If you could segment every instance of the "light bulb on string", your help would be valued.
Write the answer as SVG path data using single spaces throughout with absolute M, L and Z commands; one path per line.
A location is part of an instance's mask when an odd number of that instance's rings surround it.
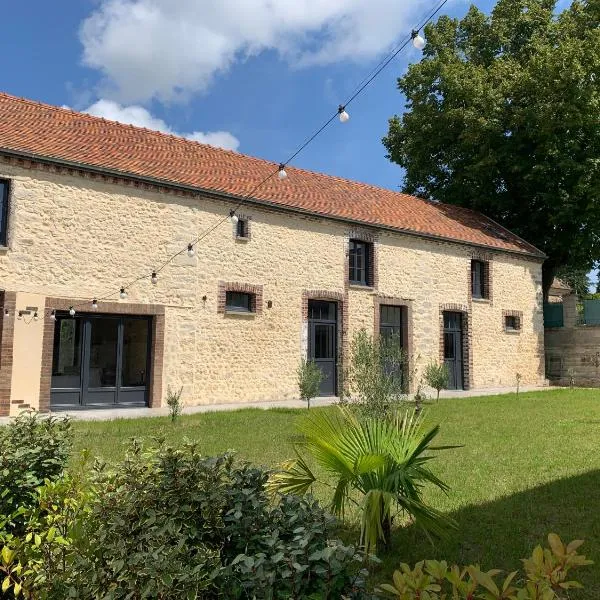
M 230 219 L 233 225 L 237 225 L 239 218 L 236 214 L 234 210 L 231 210 L 229 214 Z
M 286 171 L 285 170 L 285 165 L 282 163 L 280 163 L 278 169 L 278 176 L 280 180 L 282 180 L 286 179 L 287 175 Z
M 425 41 L 423 37 L 420 35 L 418 30 L 413 30 L 411 34 L 412 42 L 413 45 L 416 49 L 421 50 L 423 49 L 425 45 Z
M 151 277 L 151 282 L 154 286 L 155 285 L 158 283 L 158 279 L 156 271 L 153 271 Z
M 23 317 L 22 311 L 19 311 L 17 317 L 18 320 L 21 320 Z
M 54 310 L 52 310 L 50 314 L 50 318 L 52 321 L 56 321 L 56 311 Z
M 10 314 L 8 309 L 4 309 L 4 316 L 6 317 L 10 316 L 8 315 Z
M 120 290 L 120 294 L 119 294 L 121 299 L 123 299 L 123 300 L 127 298 L 127 293 L 124 287 L 123 286 Z
M 35 321 L 39 321 L 37 320 L 39 319 L 37 311 L 35 311 L 33 316 L 33 320 Z
M 75 308 L 71 306 L 69 310 L 69 313 L 71 317 L 74 317 L 76 313 Z
M 195 251 L 193 245 L 190 243 L 189 242 L 187 249 L 187 253 L 190 258 L 194 257 L 195 253 Z
M 98 301 L 95 297 L 92 301 L 92 308 L 93 310 L 97 310 L 98 308 Z
M 339 119 L 341 123 L 346 123 L 350 118 L 349 113 L 345 110 L 345 106 L 341 105 L 339 105 L 338 109 Z

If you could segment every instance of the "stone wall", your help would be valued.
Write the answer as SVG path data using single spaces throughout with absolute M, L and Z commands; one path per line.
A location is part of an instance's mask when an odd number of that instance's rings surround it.
M 572 376 L 574 385 L 583 386 L 600 387 L 600 326 L 578 324 L 577 304 L 578 300 L 577 295 L 573 294 L 563 297 L 564 328 L 546 328 L 545 333 L 546 367 L 546 377 L 555 385 L 569 385 Z
M 183 385 L 185 403 L 198 404 L 297 398 L 296 367 L 306 348 L 306 300 L 311 290 L 342 300 L 346 329 L 340 332 L 340 359 L 346 360 L 350 338 L 361 326 L 373 333 L 376 307 L 383 296 L 410 305 L 412 358 L 417 380 L 428 361 L 440 359 L 440 307 L 451 303 L 464 306 L 471 324 L 470 387 L 514 386 L 516 371 L 521 372 L 523 385 L 543 380 L 543 321 L 541 309 L 541 264 L 537 261 L 501 252 L 486 252 L 494 294 L 489 301 L 470 298 L 470 260 L 482 253 L 468 245 L 440 242 L 413 236 L 354 227 L 348 224 L 248 205 L 242 210 L 251 220 L 251 240 L 236 240 L 229 223 L 217 228 L 199 247 L 194 259 L 183 254 L 161 272 L 156 286 L 147 278 L 128 289 L 127 303 L 164 307 L 164 350 L 162 390 Z M 129 185 L 107 179 L 0 163 L 0 177 L 11 180 L 9 248 L 0 250 L 0 288 L 17 293 L 17 312 L 27 297 L 20 294 L 36 294 L 36 303 L 50 310 L 53 297 L 86 303 L 115 290 L 109 301 L 118 302 L 118 289 L 131 279 L 160 265 L 166 257 L 182 248 L 199 233 L 227 215 L 231 206 L 223 201 Z M 39 397 L 40 348 L 28 353 L 23 351 L 25 323 L 19 322 L 14 339 L 13 398 L 36 407 Z M 348 235 L 371 236 L 376 245 L 377 277 L 372 288 L 356 288 L 347 282 Z M 219 282 L 233 282 L 241 286 L 262 286 L 262 311 L 250 316 L 226 314 L 219 310 Z M 515 334 L 504 330 L 503 310 L 523 313 L 521 330 Z

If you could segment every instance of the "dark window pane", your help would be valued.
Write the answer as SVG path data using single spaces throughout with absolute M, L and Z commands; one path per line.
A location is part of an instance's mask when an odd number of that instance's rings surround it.
M 483 261 L 473 260 L 471 263 L 471 277 L 472 297 L 477 298 L 486 298 L 488 286 L 486 280 L 486 265 Z
M 336 302 L 318 301 L 309 301 L 308 314 L 309 319 L 318 320 L 329 320 L 334 321 L 336 318 Z
M 506 316 L 505 319 L 505 326 L 507 330 L 518 330 L 520 327 L 519 318 L 516 316 Z
M 7 230 L 8 208 L 9 185 L 8 181 L 0 181 L 0 245 L 6 246 L 7 242 Z
M 90 320 L 91 328 L 90 351 L 89 382 L 89 388 L 108 387 L 114 387 L 116 383 L 117 353 L 118 329 L 118 320 L 109 318 L 95 318 Z
M 239 219 L 237 223 L 237 228 L 236 233 L 237 237 L 239 237 L 243 238 L 247 237 L 247 230 L 248 232 L 247 221 L 244 219 Z
M 252 306 L 252 295 L 248 293 L 236 292 L 229 291 L 231 292 L 226 292 L 226 309 L 228 310 L 246 312 L 251 312 L 253 307 Z
M 122 373 L 122 386 L 146 386 L 147 355 L 148 349 L 148 321 L 143 319 L 125 319 L 123 327 Z
M 314 331 L 315 338 L 314 343 L 314 359 L 330 359 L 334 358 L 334 336 L 335 328 L 331 325 L 322 325 L 316 324 Z
M 372 246 L 368 243 L 355 240 L 350 240 L 349 245 L 349 278 L 350 282 L 365 285 L 369 284 L 369 275 L 368 270 L 370 246 Z
M 455 343 L 454 345 L 455 334 L 451 333 L 444 333 L 444 359 L 455 359 Z
M 54 347 L 52 371 L 52 379 L 51 386 L 54 388 L 80 388 L 81 384 L 81 364 L 82 322 L 80 319 L 66 318 L 59 317 L 55 323 L 54 340 Z
M 444 312 L 444 329 L 459 330 L 461 329 L 461 313 L 451 312 Z

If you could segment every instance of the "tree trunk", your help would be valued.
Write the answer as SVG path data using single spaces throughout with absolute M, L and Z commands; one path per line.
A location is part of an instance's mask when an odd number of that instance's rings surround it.
M 552 260 L 547 260 L 542 266 L 542 279 L 543 301 L 546 302 L 548 301 L 548 294 L 558 268 L 556 264 Z

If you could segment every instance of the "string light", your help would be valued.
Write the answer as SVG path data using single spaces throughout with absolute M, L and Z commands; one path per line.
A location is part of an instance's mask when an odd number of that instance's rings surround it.
M 21 320 L 23 317 L 22 311 L 19 311 L 18 314 L 17 319 Z
M 56 321 L 56 311 L 54 310 L 52 310 L 50 314 L 50 318 L 52 321 Z
M 37 320 L 39 319 L 37 311 L 35 311 L 33 316 L 33 320 L 35 321 L 39 321 Z
M 348 113 L 345 109 L 345 105 L 339 105 L 338 109 L 339 119 L 341 123 L 346 123 L 350 118 L 349 114 Z
M 120 298 L 123 299 L 123 300 L 127 298 L 127 293 L 124 287 L 121 287 L 120 292 Z
M 156 271 L 153 271 L 151 277 L 151 282 L 154 286 L 155 285 L 158 283 L 158 279 Z
M 75 309 L 72 305 L 69 310 L 69 313 L 71 317 L 74 317 L 76 313 Z
M 285 170 L 285 164 L 281 163 L 278 168 L 278 176 L 280 180 L 284 180 L 287 176 L 287 174 Z
M 425 41 L 423 37 L 420 35 L 418 30 L 413 30 L 411 34 L 412 43 L 415 48 L 419 50 L 423 49 L 425 45 Z
M 238 221 L 239 221 L 239 217 L 236 215 L 235 210 L 231 210 L 229 214 L 230 219 L 233 225 L 237 225 Z
M 187 254 L 190 258 L 194 257 L 195 253 L 193 245 L 190 243 L 189 242 L 187 249 Z
M 98 308 L 98 301 L 95 297 L 92 301 L 92 308 L 93 310 L 97 310 Z

